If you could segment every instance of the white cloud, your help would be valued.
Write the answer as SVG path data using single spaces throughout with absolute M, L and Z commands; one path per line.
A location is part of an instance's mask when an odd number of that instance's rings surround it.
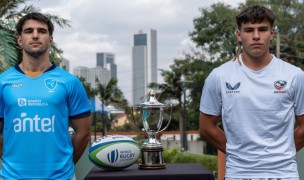
M 128 99 L 130 98 L 131 88 L 131 57 L 132 35 L 140 29 L 153 29 L 157 30 L 158 40 L 158 69 L 168 69 L 169 65 L 172 64 L 174 59 L 193 46 L 188 34 L 193 30 L 193 18 L 200 16 L 199 8 L 207 7 L 214 3 L 221 2 L 234 6 L 243 0 L 88 0 L 54 0 L 50 1 L 40 0 L 32 0 L 27 3 L 32 4 L 39 8 L 45 13 L 50 13 L 70 20 L 72 28 L 62 29 L 56 27 L 54 35 L 54 39 L 58 47 L 64 51 L 64 57 L 70 61 L 71 68 L 78 66 L 83 66 L 92 67 L 96 66 L 96 52 L 111 52 L 115 54 L 118 67 L 118 84 L 125 94 Z M 159 75 L 159 81 L 162 81 Z

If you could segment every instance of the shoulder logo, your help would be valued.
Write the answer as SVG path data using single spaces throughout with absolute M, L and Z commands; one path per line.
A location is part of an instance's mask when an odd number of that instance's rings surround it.
M 278 80 L 274 82 L 274 87 L 278 90 L 282 90 L 287 84 L 287 82 L 283 80 Z
M 56 88 L 57 84 L 57 79 L 45 79 L 45 84 L 48 89 L 53 90 Z
M 226 84 L 226 88 L 229 89 L 225 92 L 228 93 L 240 93 L 240 91 L 238 90 L 241 84 L 241 82 L 236 83 L 234 86 L 233 86 L 227 82 L 224 84 Z
M 14 88 L 19 88 L 23 86 L 23 84 L 19 83 L 14 83 L 10 86 Z
M 239 82 L 232 87 L 229 83 L 226 82 L 226 86 L 228 90 L 237 90 L 240 86 L 241 83 Z

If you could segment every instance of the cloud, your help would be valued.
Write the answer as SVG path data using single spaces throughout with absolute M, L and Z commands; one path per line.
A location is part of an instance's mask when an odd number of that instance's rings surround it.
M 190 48 L 193 44 L 189 38 L 189 34 L 193 29 L 193 18 L 200 16 L 199 8 L 207 7 L 214 3 L 221 2 L 228 4 L 234 5 L 245 0 L 146 0 L 54 0 L 50 1 L 38 0 L 31 0 L 26 3 L 32 4 L 41 9 L 41 11 L 53 14 L 70 20 L 72 28 L 62 29 L 56 27 L 54 34 L 54 39 L 58 47 L 64 51 L 64 57 L 70 61 L 71 70 L 77 66 L 96 67 L 96 52 L 110 52 L 115 54 L 118 68 L 118 84 L 127 98 L 130 99 L 131 87 L 131 66 L 132 36 L 140 29 L 153 29 L 157 30 L 158 54 L 158 69 L 168 69 L 170 64 L 172 64 L 174 59 Z M 163 81 L 159 75 L 159 82 Z

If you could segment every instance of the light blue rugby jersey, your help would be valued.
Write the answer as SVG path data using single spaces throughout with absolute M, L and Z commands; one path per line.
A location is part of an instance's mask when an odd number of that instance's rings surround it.
M 22 72 L 18 65 L 14 66 L 0 75 L 0 118 L 4 121 L 3 140 L 4 138 L 3 160 L 1 174 L 4 179 L 52 179 L 61 180 L 72 179 L 74 172 L 73 155 L 73 149 L 68 131 L 68 126 L 69 120 L 82 118 L 90 115 L 90 105 L 85 91 L 81 83 L 77 77 L 54 65 L 38 77 L 33 78 L 26 75 Z

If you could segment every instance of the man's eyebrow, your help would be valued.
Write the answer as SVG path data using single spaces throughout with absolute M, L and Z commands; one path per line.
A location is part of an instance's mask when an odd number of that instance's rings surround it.
M 49 30 L 47 28 L 39 27 L 37 28 L 35 29 L 39 30 L 47 30 L 45 31 Z M 23 29 L 23 31 L 30 30 L 32 30 L 36 28 L 30 27 Z
M 33 28 L 31 27 L 27 27 L 29 28 L 24 28 L 23 31 L 29 30 L 33 30 Z
M 267 28 L 268 30 L 269 26 L 262 26 L 256 27 L 252 27 L 248 26 L 250 27 L 245 27 L 242 29 L 255 29 L 253 28 L 262 29 L 260 28 L 266 29 Z

